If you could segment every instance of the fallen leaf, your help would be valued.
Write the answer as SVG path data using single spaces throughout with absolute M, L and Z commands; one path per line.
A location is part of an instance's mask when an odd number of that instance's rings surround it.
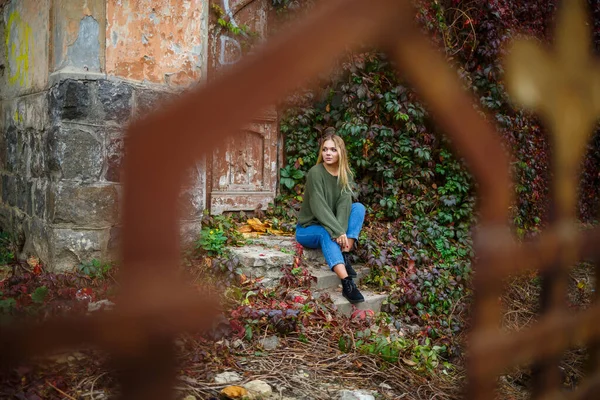
M 40 264 L 39 258 L 32 256 L 27 259 L 27 263 L 30 267 L 34 268 Z
M 404 358 L 402 358 L 402 360 L 405 364 L 409 366 L 413 366 L 417 365 L 417 363 L 411 360 Z
M 252 219 L 248 219 L 247 223 L 251 226 L 253 231 L 260 232 L 264 232 L 266 233 L 268 226 L 262 222 L 257 218 L 250 218 Z
M 228 386 L 221 391 L 221 394 L 225 396 L 229 399 L 240 399 L 248 395 L 248 391 L 244 388 L 239 386 Z
M 238 232 L 241 233 L 249 233 L 253 231 L 252 227 L 250 225 L 246 224 L 238 228 Z
M 256 238 L 260 238 L 263 233 L 257 232 L 251 232 L 247 233 L 242 233 L 242 236 L 247 239 Z
M 272 235 L 282 236 L 286 234 L 286 232 L 280 230 L 274 229 L 268 229 L 269 233 L 274 234 Z

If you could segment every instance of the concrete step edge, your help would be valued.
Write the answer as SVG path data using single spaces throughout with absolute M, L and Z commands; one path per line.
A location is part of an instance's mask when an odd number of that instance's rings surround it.
M 361 292 L 365 298 L 365 302 L 352 305 L 348 300 L 343 297 L 340 289 L 329 289 L 314 291 L 313 294 L 317 295 L 325 293 L 329 294 L 334 304 L 336 305 L 338 313 L 349 317 L 355 309 L 364 310 L 370 310 L 374 312 L 380 312 L 384 300 L 386 300 L 389 294 L 387 293 L 378 293 L 367 290 L 361 289 Z
M 335 273 L 331 271 L 328 267 L 319 268 L 313 267 L 309 267 L 308 269 L 312 276 L 316 276 L 317 281 L 312 284 L 311 288 L 314 290 L 321 290 L 331 288 L 337 288 L 340 284 L 340 280 Z M 354 267 L 359 277 L 354 280 L 358 283 L 361 281 L 369 274 L 370 268 L 360 264 L 354 265 Z

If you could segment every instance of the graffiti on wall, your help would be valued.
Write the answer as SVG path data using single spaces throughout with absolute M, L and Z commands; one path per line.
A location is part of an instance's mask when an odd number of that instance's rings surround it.
M 266 34 L 270 0 L 211 0 L 211 8 L 217 19 L 213 19 L 213 28 L 211 32 L 210 56 L 212 61 L 210 67 L 217 70 L 235 64 L 264 38 Z
M 9 16 L 5 33 L 6 56 L 8 67 L 8 81 L 10 85 L 18 85 L 22 87 L 26 86 L 30 81 L 30 69 L 32 65 L 33 49 L 33 40 L 31 27 L 23 20 L 17 11 L 13 11 Z
M 242 46 L 238 40 L 226 34 L 222 34 L 219 38 L 219 56 L 218 60 L 220 65 L 231 65 L 237 63 L 242 57 Z M 223 0 L 223 4 L 225 13 L 230 20 L 230 22 L 234 27 L 239 28 L 239 26 L 232 11 L 228 0 Z

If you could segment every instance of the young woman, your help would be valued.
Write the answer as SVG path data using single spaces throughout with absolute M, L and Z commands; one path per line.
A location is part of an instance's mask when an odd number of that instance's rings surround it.
M 307 175 L 304 197 L 298 220 L 296 232 L 296 240 L 303 246 L 309 248 L 320 248 L 330 269 L 341 279 L 343 296 L 352 304 L 363 302 L 364 298 L 356 286 L 353 280 L 357 275 L 349 261 L 348 252 L 353 250 L 363 224 L 365 213 L 365 207 L 359 203 L 352 203 L 352 173 L 349 166 L 346 148 L 342 138 L 336 135 L 326 135 L 320 147 L 317 164 L 310 169 Z

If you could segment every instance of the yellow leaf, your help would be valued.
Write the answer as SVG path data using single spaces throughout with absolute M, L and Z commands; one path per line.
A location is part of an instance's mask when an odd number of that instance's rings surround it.
M 240 399 L 248 395 L 248 391 L 244 388 L 239 386 L 228 386 L 221 391 L 221 394 L 225 396 L 229 399 Z
M 255 232 L 250 232 L 246 233 L 242 233 L 242 236 L 247 239 L 256 238 L 260 238 L 263 233 Z
M 584 281 L 579 281 L 577 285 L 577 288 L 581 289 L 585 288 L 586 285 Z
M 280 236 L 290 236 L 293 234 L 290 232 L 286 232 L 281 230 L 273 229 L 269 229 L 268 232 L 273 235 Z
M 267 226 L 260 221 L 260 220 L 256 218 L 251 218 L 253 219 L 248 219 L 247 223 L 251 226 L 253 231 L 260 232 L 266 232 L 267 230 Z
M 253 231 L 253 230 L 251 226 L 246 224 L 238 228 L 238 232 L 241 233 L 249 233 Z
M 303 159 L 300 157 L 299 159 L 298 157 L 298 162 L 300 165 L 304 165 Z

